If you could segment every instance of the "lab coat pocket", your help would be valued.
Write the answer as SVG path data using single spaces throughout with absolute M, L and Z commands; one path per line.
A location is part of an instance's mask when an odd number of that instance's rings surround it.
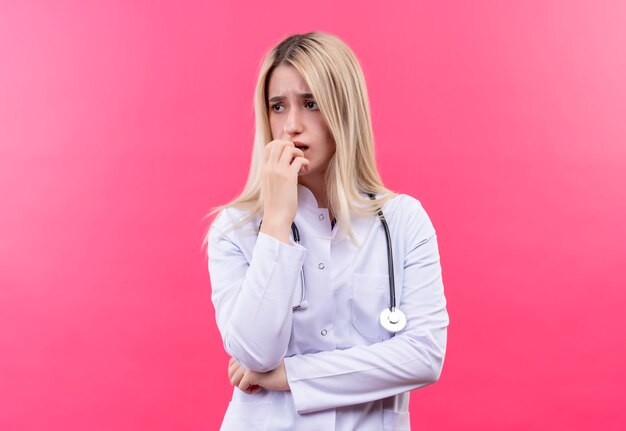
M 409 412 L 401 412 L 390 410 L 383 409 L 383 431 L 410 431 L 410 416 Z
M 231 401 L 228 406 L 220 430 L 223 431 L 237 431 L 242 430 L 261 431 L 266 429 L 266 423 L 271 407 L 271 402 L 253 402 L 247 403 L 236 401 Z
M 390 337 L 390 333 L 380 326 L 380 314 L 384 308 L 389 307 L 389 278 L 387 274 L 368 274 L 354 273 L 352 279 L 352 299 L 351 303 L 352 323 L 355 328 L 361 336 L 370 341 L 376 342 L 381 341 Z

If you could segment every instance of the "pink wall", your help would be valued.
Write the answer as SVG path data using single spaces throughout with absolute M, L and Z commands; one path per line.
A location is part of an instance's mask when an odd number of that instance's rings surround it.
M 440 382 L 413 393 L 411 411 L 414 428 L 433 430 L 625 429 L 626 323 L 626 4 L 621 1 L 536 1 L 376 2 L 364 9 L 361 2 L 246 2 L 237 1 L 143 2 L 21 1 L 0 5 L 0 430 L 217 430 L 231 392 L 226 373 L 227 360 L 215 324 L 202 239 L 204 213 L 238 193 L 247 175 L 253 126 L 252 97 L 258 64 L 264 51 L 287 34 L 317 29 L 337 34 L 352 46 L 362 63 L 370 91 L 380 170 L 388 186 L 421 199 L 438 232 L 450 316 L 449 351 Z

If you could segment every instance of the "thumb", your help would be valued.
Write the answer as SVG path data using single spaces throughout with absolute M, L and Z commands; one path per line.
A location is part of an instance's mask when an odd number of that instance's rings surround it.
M 238 388 L 244 392 L 250 394 L 259 392 L 262 388 L 258 384 L 258 374 L 254 372 L 246 370 L 243 377 L 239 383 Z

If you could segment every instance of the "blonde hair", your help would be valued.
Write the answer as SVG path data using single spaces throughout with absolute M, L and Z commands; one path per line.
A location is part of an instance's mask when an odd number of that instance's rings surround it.
M 336 147 L 325 174 L 328 202 L 343 233 L 337 236 L 335 241 L 340 241 L 347 235 L 353 242 L 357 242 L 351 227 L 350 210 L 360 216 L 375 216 L 380 208 L 397 194 L 384 186 L 376 167 L 373 132 L 372 128 L 368 95 L 362 70 L 354 53 L 342 40 L 331 34 L 320 32 L 310 32 L 305 34 L 297 34 L 287 37 L 267 53 L 262 62 L 255 92 L 255 136 L 248 179 L 242 192 L 229 203 L 213 208 L 205 217 L 209 217 L 216 212 L 232 207 L 245 210 L 248 214 L 232 226 L 229 231 L 252 220 L 258 215 L 262 215 L 264 206 L 261 194 L 261 181 L 263 153 L 265 145 L 272 141 L 268 112 L 268 85 L 273 69 L 282 64 L 294 67 L 308 84 L 334 140 Z M 385 194 L 374 201 L 361 193 Z M 208 243 L 208 232 L 203 243 Z

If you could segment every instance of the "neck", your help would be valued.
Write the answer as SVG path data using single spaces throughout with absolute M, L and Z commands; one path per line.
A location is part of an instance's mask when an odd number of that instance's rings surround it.
M 334 216 L 332 210 L 329 205 L 328 198 L 326 190 L 326 185 L 323 176 L 313 177 L 305 176 L 300 176 L 298 183 L 308 188 L 313 194 L 316 199 L 319 208 L 327 208 L 329 211 L 329 216 L 334 220 Z

